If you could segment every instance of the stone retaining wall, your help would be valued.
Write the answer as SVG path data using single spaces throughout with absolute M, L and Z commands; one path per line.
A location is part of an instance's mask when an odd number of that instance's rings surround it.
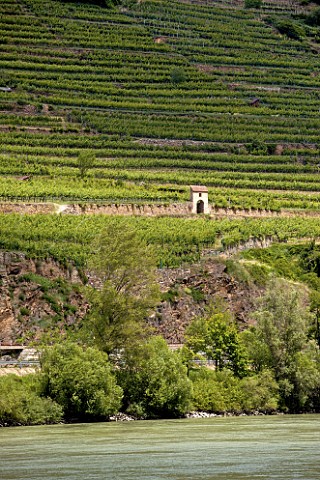
M 191 203 L 187 202 L 183 203 L 161 204 L 146 204 L 124 203 L 102 204 L 86 203 L 72 204 L 38 203 L 1 202 L 0 205 L 0 213 L 40 214 L 66 214 L 77 215 L 86 214 L 91 215 L 95 214 L 114 215 L 126 215 L 147 216 L 151 217 L 162 216 L 192 216 L 194 219 L 197 215 L 191 213 Z M 228 217 L 229 218 L 242 218 L 289 217 L 299 216 L 304 217 L 320 217 L 320 211 L 287 210 L 276 212 L 276 211 L 257 209 L 243 209 L 221 208 L 210 205 L 211 212 L 209 216 L 216 219 Z
M 56 205 L 52 203 L 20 203 L 18 202 L 14 203 L 4 202 L 0 204 L 0 213 L 4 213 L 8 214 L 12 213 L 31 214 L 38 214 L 40 213 L 45 214 L 56 213 Z
M 120 215 L 165 216 L 185 216 L 190 214 L 190 208 L 189 203 L 179 203 L 166 205 L 164 204 L 97 204 L 86 203 L 88 204 L 78 204 L 68 205 L 66 209 L 62 211 L 65 214 L 95 214 Z

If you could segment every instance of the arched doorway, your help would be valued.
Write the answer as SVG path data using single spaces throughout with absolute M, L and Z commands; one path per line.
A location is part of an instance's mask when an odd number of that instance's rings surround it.
M 197 205 L 197 214 L 205 213 L 204 212 L 204 204 L 203 200 L 198 200 Z

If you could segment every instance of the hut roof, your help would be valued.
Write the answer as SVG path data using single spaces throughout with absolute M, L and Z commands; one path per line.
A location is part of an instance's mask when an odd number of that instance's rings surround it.
M 206 193 L 208 192 L 208 188 L 205 186 L 200 186 L 192 185 L 191 184 L 190 189 L 193 192 L 197 192 Z

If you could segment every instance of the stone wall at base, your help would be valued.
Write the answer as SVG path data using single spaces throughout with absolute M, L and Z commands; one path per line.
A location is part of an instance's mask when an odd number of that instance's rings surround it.
M 66 206 L 61 213 L 66 214 L 73 214 L 77 215 L 82 214 L 94 214 L 117 215 L 127 215 L 148 216 L 152 217 L 157 216 L 191 216 L 194 218 L 198 216 L 197 214 L 192 214 L 192 205 L 189 201 L 185 203 L 161 204 L 94 204 L 90 203 L 82 204 L 74 204 Z M 210 214 L 206 216 L 213 218 L 222 218 L 227 217 L 231 218 L 252 217 L 266 217 L 283 216 L 283 213 L 266 210 L 252 210 L 221 208 L 213 206 L 210 206 Z
M 96 214 L 115 215 L 160 216 L 185 216 L 190 214 L 190 208 L 189 203 L 179 203 L 167 205 L 163 204 L 96 204 L 86 203 L 88 204 L 76 204 L 70 205 L 61 213 L 68 214 Z
M 37 214 L 64 214 L 77 215 L 86 214 L 90 215 L 99 214 L 107 215 L 142 216 L 152 217 L 163 216 L 189 217 L 196 218 L 198 214 L 192 214 L 192 206 L 191 202 L 166 204 L 156 203 L 145 204 L 129 203 L 114 203 L 110 204 L 96 203 L 76 203 L 72 204 L 38 203 L 2 202 L 0 205 L 0 213 Z M 223 208 L 210 205 L 210 214 L 206 215 L 214 219 L 227 218 L 251 218 L 282 217 L 292 217 L 296 216 L 305 217 L 320 217 L 320 211 L 289 210 L 279 211 L 275 211 L 259 209 L 245 209 Z
M 52 203 L 30 203 L 16 202 L 14 203 L 4 202 L 0 204 L 0 213 L 10 214 L 10 213 L 33 214 L 50 214 L 56 212 L 56 205 Z

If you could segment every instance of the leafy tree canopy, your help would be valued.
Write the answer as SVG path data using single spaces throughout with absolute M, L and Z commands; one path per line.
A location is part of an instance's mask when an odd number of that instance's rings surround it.
M 294 359 L 297 353 L 301 351 L 307 341 L 307 332 L 312 318 L 307 303 L 307 295 L 305 290 L 298 286 L 282 279 L 273 279 L 269 284 L 265 294 L 261 299 L 260 305 L 254 316 L 257 322 L 256 336 L 258 340 L 263 341 L 267 347 L 267 355 L 265 362 L 267 367 L 271 367 L 275 369 L 277 378 L 281 378 L 285 373 L 288 366 Z
M 115 5 L 119 5 L 121 2 L 121 0 L 59 0 L 63 3 L 81 3 L 97 5 L 103 7 L 105 7 L 110 8 Z
M 288 37 L 293 39 L 302 41 L 305 36 L 305 31 L 304 26 L 290 18 L 278 18 L 275 16 L 271 16 L 264 19 L 269 23 L 273 25 L 281 34 L 285 34 Z
M 254 316 L 257 323 L 255 328 L 245 333 L 243 337 L 247 344 L 253 367 L 258 371 L 265 369 L 272 369 L 279 385 L 283 406 L 293 412 L 301 411 L 304 407 L 311 392 L 319 387 L 319 379 L 317 370 L 319 363 L 319 349 L 315 341 L 310 341 L 308 337 L 309 328 L 312 322 L 312 316 L 309 309 L 306 289 L 282 279 L 276 278 L 271 281 L 264 295 L 261 299 L 260 305 Z M 305 365 L 311 365 L 315 366 L 309 372 Z
M 93 248 L 93 253 L 90 263 L 91 268 L 99 277 L 103 283 L 102 289 L 91 292 L 91 297 L 93 304 L 90 325 L 96 342 L 99 347 L 107 352 L 122 348 L 127 344 L 143 338 L 145 331 L 145 319 L 158 300 L 159 296 L 158 286 L 155 281 L 156 263 L 153 251 L 136 233 L 125 221 L 114 219 L 95 241 Z
M 79 169 L 79 174 L 82 179 L 83 179 L 87 176 L 89 169 L 93 167 L 95 162 L 95 156 L 93 152 L 92 152 L 85 151 L 80 153 L 77 161 L 77 165 Z
M 125 407 L 129 413 L 150 417 L 175 417 L 180 416 L 186 412 L 190 406 L 191 394 L 191 383 L 187 376 L 187 369 L 182 363 L 178 353 L 170 351 L 164 339 L 160 337 L 153 337 L 146 342 L 128 349 L 124 354 L 123 363 L 121 367 L 118 371 L 119 382 L 124 391 L 125 403 Z
M 180 67 L 177 67 L 173 69 L 171 73 L 171 79 L 172 83 L 176 85 L 182 83 L 186 81 L 186 74 L 184 69 Z
M 202 367 L 200 370 L 191 372 L 191 378 L 193 382 L 193 396 L 194 408 L 201 410 L 210 411 L 217 413 L 227 412 L 238 412 L 242 411 L 251 412 L 258 411 L 267 412 L 271 412 L 277 409 L 278 405 L 278 386 L 271 371 L 265 370 L 257 375 L 248 376 L 241 379 L 237 377 L 229 370 L 215 371 Z
M 245 8 L 247 8 L 260 9 L 262 6 L 262 0 L 245 0 Z
M 203 353 L 208 360 L 213 360 L 215 364 L 216 369 L 221 370 L 225 368 L 232 370 L 236 375 L 240 377 L 245 375 L 247 370 L 246 363 L 246 353 L 241 343 L 237 328 L 232 319 L 230 312 L 224 310 L 219 306 L 215 306 L 208 317 L 196 318 L 187 329 L 186 334 L 186 345 L 195 353 Z
M 122 392 L 121 388 L 117 385 L 106 354 L 94 348 L 84 349 L 76 344 L 70 342 L 66 342 L 46 349 L 43 353 L 41 359 L 43 386 L 45 393 L 62 406 L 65 416 L 69 418 L 81 418 L 88 419 L 105 418 L 117 412 L 121 404 Z

